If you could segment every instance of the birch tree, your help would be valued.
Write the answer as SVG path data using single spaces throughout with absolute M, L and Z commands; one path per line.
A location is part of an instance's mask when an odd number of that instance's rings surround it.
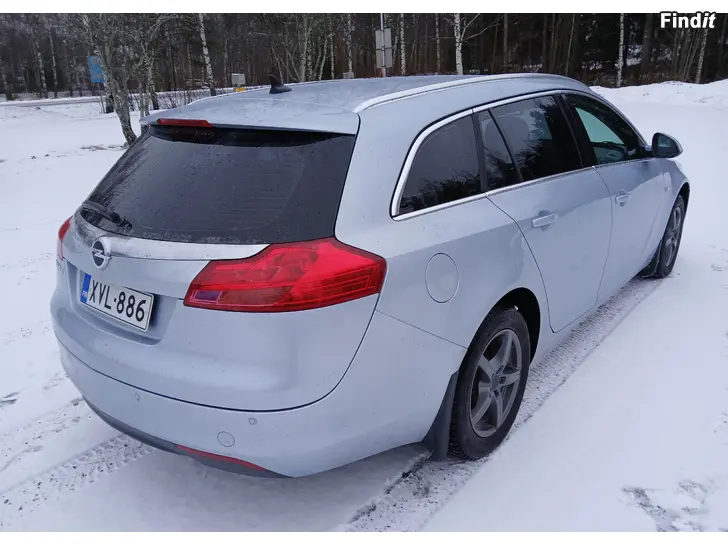
M 442 72 L 441 57 L 441 52 L 442 48 L 441 46 L 440 23 L 440 18 L 439 14 L 435 14 L 435 20 L 436 42 L 436 71 L 438 74 Z
M 144 51 L 154 43 L 163 25 L 175 16 L 162 14 L 82 14 L 80 20 L 88 45 L 98 53 L 107 83 L 113 98 L 115 111 L 118 115 L 123 135 L 129 146 L 137 139 L 131 125 L 128 82 L 133 75 L 137 75 L 144 62 Z
M 453 26 L 453 33 L 455 41 L 455 48 L 456 70 L 457 74 L 462 75 L 464 72 L 462 52 L 462 48 L 463 44 L 474 38 L 483 34 L 494 25 L 486 25 L 478 32 L 471 34 L 467 34 L 470 27 L 477 21 L 481 14 L 476 14 L 468 17 L 464 17 L 459 13 L 455 13 L 451 21 Z M 495 24 L 499 21 L 500 17 L 496 17 Z
M 703 29 L 700 50 L 698 61 L 695 83 L 701 83 L 701 78 L 703 67 L 707 42 L 708 28 Z
M 346 52 L 347 60 L 348 72 L 353 73 L 353 62 L 352 41 L 353 27 L 352 14 L 348 13 L 347 16 L 345 36 Z
M 624 61 L 624 16 L 623 12 L 620 16 L 620 23 L 619 46 L 618 61 L 616 86 L 617 88 L 621 87 L 622 81 L 622 72 Z
M 406 75 L 407 72 L 406 67 L 406 52 L 405 29 L 405 18 L 404 14 L 400 14 L 399 19 L 399 25 L 400 59 L 400 69 L 401 75 Z
M 204 17 L 202 13 L 198 13 L 198 18 L 200 38 L 202 49 L 203 62 L 206 72 L 206 78 L 208 86 L 209 87 L 211 96 L 215 96 L 216 92 L 212 70 L 212 66 L 209 53 L 208 48 L 205 30 Z

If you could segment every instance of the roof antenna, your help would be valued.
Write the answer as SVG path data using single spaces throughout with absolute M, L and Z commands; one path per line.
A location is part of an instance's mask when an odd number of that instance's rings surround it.
M 271 74 L 269 76 L 271 88 L 270 89 L 270 94 L 276 94 L 289 92 L 293 89 L 283 84 L 275 75 Z

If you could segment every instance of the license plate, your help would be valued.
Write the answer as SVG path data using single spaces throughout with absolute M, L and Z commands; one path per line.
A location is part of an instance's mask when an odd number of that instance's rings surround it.
M 90 274 L 85 274 L 82 287 L 80 299 L 81 303 L 130 325 L 145 331 L 148 329 L 154 297 L 149 294 L 143 293 L 124 287 L 112 285 L 93 279 Z

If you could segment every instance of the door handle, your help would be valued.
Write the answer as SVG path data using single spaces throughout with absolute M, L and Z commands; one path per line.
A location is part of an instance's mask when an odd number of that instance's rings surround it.
M 623 206 L 628 202 L 631 197 L 631 194 L 624 191 L 622 191 L 615 197 L 615 201 L 620 205 Z
M 558 214 L 554 213 L 553 213 L 533 219 L 531 223 L 534 228 L 546 228 L 555 222 L 558 218 Z

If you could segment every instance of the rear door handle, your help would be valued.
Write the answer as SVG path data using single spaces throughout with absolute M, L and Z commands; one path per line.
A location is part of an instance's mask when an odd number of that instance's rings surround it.
M 615 201 L 620 205 L 623 206 L 628 202 L 631 197 L 631 194 L 624 191 L 622 191 L 615 197 Z
M 549 226 L 555 222 L 558 218 L 558 214 L 552 213 L 547 215 L 538 217 L 533 219 L 531 223 L 534 228 L 545 228 Z

